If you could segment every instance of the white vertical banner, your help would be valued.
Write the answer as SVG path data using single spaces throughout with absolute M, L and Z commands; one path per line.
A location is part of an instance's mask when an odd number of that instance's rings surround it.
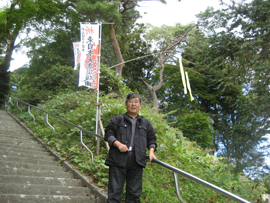
M 99 88 L 99 79 L 100 57 L 100 32 L 101 28 L 99 23 L 94 24 L 88 23 L 80 23 L 81 39 L 81 49 L 80 47 L 81 53 L 80 69 L 79 78 L 79 86 L 84 86 L 98 90 Z
M 80 49 L 80 42 L 73 42 L 74 57 L 74 69 L 75 71 L 78 67 L 78 66 L 80 63 L 81 54 Z

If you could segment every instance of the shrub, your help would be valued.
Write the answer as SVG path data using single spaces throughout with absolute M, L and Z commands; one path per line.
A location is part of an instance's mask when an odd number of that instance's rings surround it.
M 191 141 L 196 141 L 198 145 L 199 145 L 204 148 L 210 148 L 214 146 L 214 141 L 215 131 L 213 128 L 212 122 L 210 118 L 209 118 L 207 114 L 200 111 L 195 111 L 195 112 L 183 115 L 179 115 L 177 119 L 178 128 L 182 131 L 184 136 L 188 138 Z
M 19 98 L 22 100 L 34 105 L 37 105 L 40 101 L 44 100 L 44 101 L 61 92 L 61 91 L 65 91 L 69 89 L 74 89 L 77 87 L 78 75 L 78 71 L 74 71 L 72 67 L 64 66 L 58 64 L 47 70 L 41 74 L 37 76 L 31 76 L 26 73 L 19 83 L 18 88 L 15 92 L 14 96 Z

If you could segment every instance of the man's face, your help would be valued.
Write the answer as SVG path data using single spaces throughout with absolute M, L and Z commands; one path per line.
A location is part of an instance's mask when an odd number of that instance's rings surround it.
M 128 113 L 133 115 L 137 115 L 139 111 L 141 108 L 141 104 L 139 98 L 133 98 L 129 99 L 125 105 L 126 105 L 126 108 Z

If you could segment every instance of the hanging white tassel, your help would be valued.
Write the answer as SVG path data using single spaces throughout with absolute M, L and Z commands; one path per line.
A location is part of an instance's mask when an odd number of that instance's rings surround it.
M 194 99 L 192 95 L 191 89 L 189 81 L 188 73 L 186 71 L 185 73 L 186 75 L 187 87 L 189 91 L 191 101 L 195 100 Z
M 180 53 L 178 57 L 179 58 L 180 70 L 180 74 L 181 72 L 182 79 L 184 90 L 184 94 L 187 94 L 187 89 L 186 84 L 184 71 L 182 63 L 182 58 Z

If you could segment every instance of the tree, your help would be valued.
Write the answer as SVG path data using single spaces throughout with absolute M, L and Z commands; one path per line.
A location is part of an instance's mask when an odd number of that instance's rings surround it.
M 205 26 L 214 33 L 213 36 L 223 37 L 228 39 L 222 56 L 227 59 L 227 63 L 231 68 L 232 73 L 231 78 L 240 82 L 243 93 L 236 98 L 234 105 L 231 105 L 231 116 L 230 121 L 233 121 L 231 136 L 232 139 L 227 141 L 227 146 L 229 143 L 235 146 L 229 146 L 230 150 L 227 150 L 227 156 L 234 157 L 245 160 L 238 164 L 237 170 L 241 171 L 251 159 L 252 151 L 257 150 L 259 144 L 265 140 L 265 136 L 269 131 L 269 102 L 265 102 L 269 96 L 269 67 L 269 53 L 270 30 L 267 22 L 270 20 L 269 15 L 270 1 L 256 0 L 249 3 L 243 3 L 237 4 L 233 1 L 232 3 L 227 5 L 226 9 L 219 11 L 207 10 L 201 17 Z M 214 28 L 223 28 L 223 32 L 215 34 Z
M 186 38 L 190 30 L 197 26 L 198 25 L 194 25 L 190 26 L 189 24 L 189 26 L 182 28 L 180 25 L 181 32 L 182 30 L 181 34 L 178 33 L 177 32 L 173 33 L 173 34 L 177 33 L 178 34 L 172 36 L 168 38 L 166 36 L 165 41 L 165 47 L 163 47 L 164 45 L 163 40 L 160 41 L 162 42 L 160 46 L 162 48 L 160 51 L 161 53 L 159 58 L 160 66 L 158 77 L 159 77 L 158 82 L 155 81 L 154 85 L 152 85 L 148 83 L 142 77 L 140 78 L 149 92 L 153 101 L 153 105 L 157 112 L 158 110 L 159 105 L 158 103 L 158 99 L 156 93 L 162 86 L 164 82 L 164 75 L 163 75 L 166 63 L 170 64 L 173 63 L 175 64 L 175 60 L 174 62 L 173 59 L 177 53 L 181 53 L 181 48 L 181 43 L 184 43 L 184 38 Z M 166 26 L 164 26 L 163 29 L 165 28 L 166 30 Z M 167 45 L 166 41 L 167 42 L 169 43 Z M 149 35 L 151 32 L 147 34 Z M 179 46 L 180 46 L 180 47 L 176 47 Z
M 20 32 L 26 25 L 33 16 L 32 12 L 34 12 L 35 8 L 31 7 L 31 2 L 13 1 L 9 8 L 5 8 L 0 11 L 0 34 L 1 38 L 0 47 L 1 54 L 4 54 L 4 58 L 0 62 L 0 91 L 1 89 L 0 98 L 0 103 L 2 103 L 5 96 L 9 90 L 8 85 L 9 81 L 9 77 L 7 76 L 9 68 L 13 50 L 15 49 L 15 41 Z M 25 12 L 25 8 L 29 9 L 28 12 Z
M 110 24 L 109 29 L 112 40 L 113 49 L 118 63 L 122 63 L 124 62 L 120 48 L 117 39 L 114 26 L 119 26 L 125 30 L 130 29 L 131 26 L 136 20 L 139 16 L 138 13 L 134 9 L 137 4 L 137 1 L 127 0 L 104 2 L 97 1 L 91 2 L 81 0 L 76 3 L 75 9 L 80 13 L 89 16 L 92 21 L 96 20 L 106 22 L 113 23 L 116 25 Z M 122 75 L 123 63 L 115 68 L 116 71 L 119 75 L 120 78 Z
M 171 125 L 175 127 L 180 127 L 178 117 L 179 114 L 189 114 L 197 110 L 204 112 L 212 119 L 214 129 L 216 133 L 214 141 L 219 156 L 224 156 L 234 162 L 236 171 L 245 171 L 255 177 L 255 168 L 259 169 L 263 172 L 262 168 L 264 164 L 262 156 L 265 156 L 260 148 L 261 143 L 266 140 L 264 136 L 269 132 L 269 102 L 265 102 L 269 96 L 269 66 L 269 60 L 266 56 L 267 51 L 264 45 L 269 43 L 268 27 L 261 19 L 268 20 L 266 9 L 262 9 L 264 13 L 264 17 L 255 13 L 263 6 L 268 9 L 269 5 L 264 1 L 254 1 L 253 3 L 240 5 L 235 4 L 229 5 L 224 11 L 214 11 L 210 8 L 204 13 L 200 15 L 201 20 L 200 25 L 201 30 L 194 29 L 190 32 L 185 44 L 183 43 L 178 48 L 182 50 L 184 69 L 188 71 L 193 94 L 195 101 L 191 102 L 187 96 L 183 94 L 183 89 L 180 75 L 178 67 L 176 68 L 177 63 L 171 58 L 171 63 L 166 65 L 163 74 L 167 76 L 163 79 L 164 84 L 156 94 L 161 104 L 160 109 L 167 113 L 171 111 L 173 112 L 165 115 L 172 121 Z M 159 37 L 161 39 L 157 44 L 164 47 L 167 41 L 163 38 Z M 158 69 L 153 76 L 153 84 L 159 76 Z M 264 33 L 261 38 L 259 33 Z M 257 29 L 253 26 L 258 24 Z M 242 26 L 242 30 L 237 26 Z M 217 28 L 222 28 L 217 32 Z M 160 32 L 162 36 L 167 36 Z
M 34 30 L 38 32 L 42 29 L 52 29 L 56 24 L 65 20 L 64 10 L 65 12 L 68 7 L 68 2 L 62 2 L 57 0 L 41 1 L 35 1 L 29 0 L 25 1 L 19 0 L 15 0 L 11 2 L 9 7 L 3 8 L 0 12 L 0 34 L 1 38 L 0 47 L 0 51 L 5 57 L 1 60 L 0 69 L 0 83 L 1 95 L 7 94 L 7 88 L 2 88 L 8 84 L 8 78 L 5 76 L 10 73 L 8 71 L 12 57 L 13 50 L 17 48 L 27 41 L 28 37 L 22 40 L 15 44 L 16 39 L 23 33 L 29 37 L 30 32 Z
M 121 35 L 118 41 L 120 46 L 123 51 L 123 57 L 126 62 L 125 65 L 125 70 L 123 73 L 123 77 L 124 81 L 130 89 L 134 91 L 138 91 L 140 94 L 146 96 L 144 97 L 149 97 L 149 94 L 144 85 L 140 79 L 141 77 L 147 79 L 145 80 L 150 80 L 152 76 L 152 72 L 156 65 L 157 59 L 151 51 L 151 44 L 147 43 L 141 36 L 146 32 L 147 26 L 143 24 L 135 24 L 134 28 L 128 33 L 125 36 Z
M 260 37 L 259 32 L 268 33 L 267 26 L 261 21 L 262 17 L 257 18 L 255 14 L 262 5 L 268 8 L 265 1 L 254 1 L 253 3 L 240 5 L 233 4 L 223 11 L 215 11 L 208 9 L 204 14 L 200 15 L 202 20 L 199 25 L 205 25 L 207 35 L 207 39 L 201 43 L 205 47 L 197 46 L 200 49 L 189 49 L 190 46 L 185 47 L 183 53 L 185 60 L 193 63 L 188 63 L 184 62 L 184 67 L 188 67 L 192 89 L 196 102 L 188 103 L 179 87 L 179 91 L 175 88 L 176 84 L 181 84 L 180 80 L 174 80 L 170 77 L 165 82 L 166 92 L 164 98 L 160 97 L 162 102 L 167 100 L 169 105 L 161 108 L 166 111 L 169 110 L 177 110 L 175 114 L 189 110 L 198 109 L 207 113 L 211 117 L 214 122 L 214 128 L 217 133 L 215 137 L 215 142 L 218 155 L 228 157 L 236 164 L 235 171 L 248 171 L 249 174 L 254 174 L 252 164 L 258 168 L 263 166 L 262 158 L 263 154 L 259 149 L 261 143 L 265 140 L 265 136 L 269 131 L 269 109 L 268 102 L 264 102 L 269 95 L 269 71 L 266 67 L 269 61 L 265 55 L 264 46 L 269 40 L 267 35 Z M 216 28 L 222 28 L 220 32 L 216 32 Z M 245 15 L 254 16 L 255 20 Z M 175 116 L 170 116 L 171 119 L 175 121 Z M 252 25 L 258 24 L 256 30 Z M 239 29 L 240 24 L 242 29 L 241 33 Z M 192 44 L 191 40 L 188 45 Z
M 76 38 L 79 38 L 79 33 L 77 32 L 79 24 L 77 20 L 78 25 L 76 27 L 76 31 L 71 31 L 63 28 L 51 31 L 51 29 L 47 35 L 45 31 L 45 36 L 51 35 L 50 40 L 46 39 L 48 37 L 37 37 L 31 40 L 27 44 L 29 48 L 31 48 L 27 55 L 31 58 L 29 65 L 28 77 L 34 76 L 37 76 L 47 70 L 52 68 L 55 64 L 59 63 L 63 66 L 68 66 L 72 67 L 74 64 L 74 58 L 72 42 L 76 41 Z
M 138 11 L 135 9 L 138 5 L 138 1 L 130 0 L 111 1 L 105 2 L 95 1 L 90 2 L 83 0 L 77 2 L 75 9 L 80 13 L 89 16 L 92 21 L 96 20 L 114 23 L 109 26 L 109 30 L 116 59 L 119 65 L 115 66 L 115 70 L 121 79 L 124 63 L 124 59 L 122 53 L 125 53 L 121 49 L 120 44 L 119 46 L 118 38 L 122 38 L 132 29 L 134 24 L 136 20 L 140 17 Z M 167 2 L 164 0 L 156 0 L 160 2 L 165 3 Z M 130 42 L 126 41 L 127 45 Z

